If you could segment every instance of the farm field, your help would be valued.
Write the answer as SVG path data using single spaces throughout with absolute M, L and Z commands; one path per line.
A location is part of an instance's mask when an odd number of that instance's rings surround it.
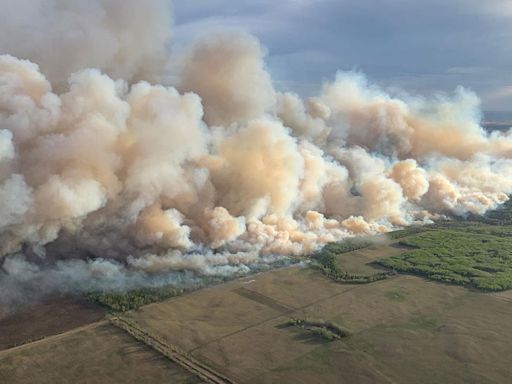
M 49 336 L 61 333 L 98 321 L 104 317 L 106 312 L 103 308 L 92 302 L 83 298 L 77 297 L 55 297 L 39 303 L 35 303 L 12 313 L 6 313 L 0 317 L 0 350 L 34 341 Z
M 247 1 L 139 0 L 0 0 L 0 384 L 512 384 L 512 54 L 512 0 L 393 1 L 321 0 Z
M 142 329 L 187 353 L 239 383 L 437 383 L 506 383 L 512 372 L 508 357 L 512 352 L 512 305 L 503 297 L 473 291 L 466 288 L 429 281 L 416 276 L 398 275 L 375 283 L 359 285 L 340 284 L 328 279 L 318 271 L 310 268 L 292 267 L 261 274 L 143 307 L 123 315 Z M 371 272 L 371 261 L 399 254 L 404 250 L 389 244 L 381 244 L 339 255 L 339 263 L 353 273 Z M 317 318 L 336 322 L 350 331 L 350 336 L 334 342 L 327 342 L 286 324 L 290 318 Z
M 224 383 L 425 383 L 508 383 L 512 373 L 508 358 L 512 353 L 512 290 L 490 293 L 475 290 L 470 284 L 464 287 L 431 280 L 421 276 L 396 274 L 368 284 L 339 283 L 330 278 L 319 268 L 310 268 L 320 259 L 314 258 L 309 262 L 261 273 L 178 296 L 116 315 L 116 321 L 109 323 L 105 310 L 88 301 L 75 298 L 58 298 L 0 319 L 0 340 L 6 348 L 15 344 L 27 344 L 0 351 L 0 376 L 10 383 L 170 383 L 182 384 L 203 382 L 194 374 L 210 370 Z M 362 248 L 346 252 L 350 244 L 331 245 L 335 268 L 351 274 L 368 276 L 386 271 L 379 263 L 400 259 L 405 255 L 423 247 L 428 250 L 433 236 L 446 238 L 444 248 L 457 247 L 463 231 L 471 235 L 481 254 L 486 254 L 486 247 L 502 243 L 509 230 L 506 226 L 455 223 L 392 234 L 391 239 L 380 239 Z M 337 324 L 350 334 L 331 342 L 305 329 L 289 325 L 290 319 L 322 320 Z M 196 371 L 182 368 L 190 362 L 195 362 Z M 179 359 L 167 358 L 166 350 Z M 37 314 L 39 322 L 32 321 Z M 129 324 L 128 329 L 119 324 Z
M 104 384 L 115 383 L 137 384 L 142 383 L 166 383 L 187 384 L 200 383 L 198 379 L 136 340 L 121 330 L 111 325 L 106 321 L 101 321 L 66 333 L 0 352 L 0 378 L 2 383 L 30 384 L 83 383 L 100 383 Z

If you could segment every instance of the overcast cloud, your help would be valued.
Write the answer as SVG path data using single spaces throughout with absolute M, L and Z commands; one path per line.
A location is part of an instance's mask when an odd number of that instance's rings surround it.
M 174 34 L 177 47 L 203 33 L 220 28 L 237 28 L 247 30 L 259 37 L 268 50 L 268 65 L 278 88 L 289 89 L 305 94 L 315 92 L 322 80 L 334 78 L 335 71 L 356 69 L 363 72 L 373 81 L 385 87 L 398 86 L 410 92 L 430 94 L 439 91 L 451 92 L 459 84 L 471 89 L 480 95 L 486 110 L 512 110 L 512 1 L 505 0 L 310 0 L 174 0 L 175 28 Z

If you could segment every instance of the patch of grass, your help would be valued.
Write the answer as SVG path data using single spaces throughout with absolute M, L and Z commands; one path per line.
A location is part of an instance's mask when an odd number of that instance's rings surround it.
M 402 302 L 406 300 L 407 295 L 402 292 L 399 290 L 392 290 L 384 293 L 385 296 L 389 299 L 393 301 Z
M 406 251 L 400 255 L 377 261 L 379 264 L 397 271 L 411 273 L 423 276 L 433 280 L 462 285 L 470 285 L 482 290 L 493 291 L 499 291 L 512 288 L 512 238 L 492 235 L 470 231 L 471 226 L 464 229 L 460 228 L 452 229 L 433 229 L 413 235 L 401 240 L 400 244 L 414 249 Z
M 328 372 L 329 373 L 334 374 L 336 371 L 332 365 L 332 351 L 328 347 L 324 345 L 317 348 L 309 355 L 311 359 L 317 363 L 316 367 L 319 371 L 320 374 L 324 374 Z
M 417 329 L 434 330 L 438 330 L 441 326 L 441 325 L 438 319 L 432 317 L 424 316 L 419 316 L 412 318 L 408 324 L 410 328 Z
M 318 375 L 332 374 L 336 374 L 336 365 L 332 363 L 332 358 L 333 354 L 329 347 L 329 344 L 326 344 L 318 346 L 312 351 L 279 367 L 271 369 L 271 371 L 276 373 L 295 372 L 293 373 L 299 372 Z M 276 383 L 281 381 L 272 381 Z

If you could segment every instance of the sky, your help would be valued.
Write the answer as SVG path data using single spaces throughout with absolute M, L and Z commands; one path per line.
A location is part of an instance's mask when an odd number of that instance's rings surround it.
M 278 89 L 291 90 L 303 95 L 316 93 L 323 81 L 333 79 L 337 70 L 357 70 L 366 74 L 371 81 L 385 88 L 397 87 L 411 93 L 430 95 L 437 92 L 451 92 L 460 85 L 475 91 L 482 100 L 484 111 L 512 111 L 512 1 L 507 0 L 280 0 L 173 0 L 174 23 L 174 41 L 178 47 L 209 31 L 225 28 L 241 29 L 256 35 L 267 49 L 268 55 L 266 62 Z

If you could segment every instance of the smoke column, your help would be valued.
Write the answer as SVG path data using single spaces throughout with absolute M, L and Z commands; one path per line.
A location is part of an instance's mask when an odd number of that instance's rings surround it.
M 264 51 L 255 37 L 234 32 L 211 34 L 191 45 L 183 55 L 179 80 L 172 86 L 158 84 L 168 60 L 171 25 L 167 1 L 0 0 L 0 227 L 0 305 L 21 301 L 36 287 L 38 292 L 64 291 L 102 287 L 106 289 L 174 282 L 192 275 L 232 275 L 289 256 L 305 255 L 323 244 L 353 236 L 382 233 L 406 225 L 426 223 L 446 215 L 482 214 L 507 200 L 512 190 L 512 132 L 485 133 L 480 124 L 479 98 L 461 87 L 452 94 L 429 98 L 414 96 L 393 96 L 370 84 L 361 73 L 341 72 L 310 99 L 276 91 L 264 62 Z

